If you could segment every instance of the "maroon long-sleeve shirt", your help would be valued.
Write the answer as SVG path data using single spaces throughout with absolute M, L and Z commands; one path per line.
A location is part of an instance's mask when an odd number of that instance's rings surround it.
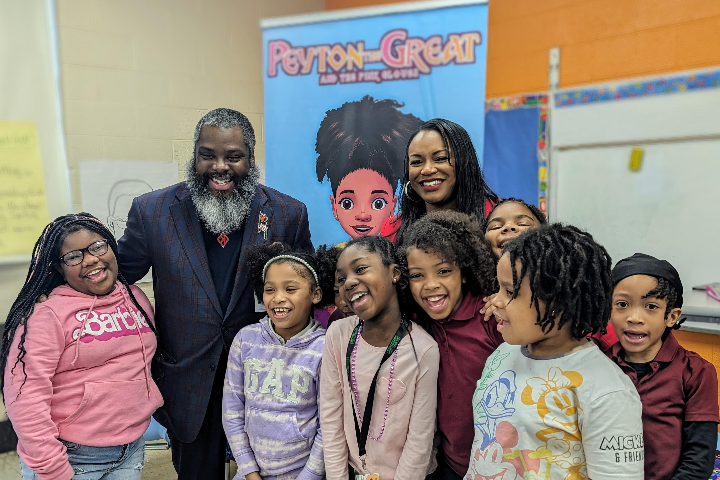
M 479 311 L 485 304 L 481 297 L 466 295 L 457 311 L 451 318 L 443 322 L 431 321 L 430 330 L 439 347 L 440 361 L 438 380 L 438 425 L 441 436 L 441 445 L 445 461 L 459 475 L 463 476 L 467 473 L 474 434 L 472 399 L 477 381 L 481 376 L 487 357 L 504 341 L 497 329 L 497 322 L 492 318 L 486 322 Z

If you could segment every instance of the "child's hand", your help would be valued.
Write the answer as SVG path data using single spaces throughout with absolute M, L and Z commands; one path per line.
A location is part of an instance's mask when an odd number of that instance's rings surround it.
M 496 310 L 496 306 L 492 304 L 498 294 L 498 292 L 482 299 L 486 302 L 484 306 L 480 309 L 480 313 L 484 314 L 484 321 L 488 321 L 493 315 Z
M 250 473 L 246 475 L 245 474 L 245 479 L 248 480 L 262 480 L 262 479 L 257 471 L 255 472 Z

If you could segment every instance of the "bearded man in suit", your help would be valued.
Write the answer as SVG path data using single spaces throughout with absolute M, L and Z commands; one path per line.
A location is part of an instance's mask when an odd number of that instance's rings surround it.
M 151 372 L 166 401 L 154 416 L 167 429 L 171 441 L 173 461 L 179 480 L 224 478 L 226 440 L 222 425 L 221 398 L 228 351 L 239 329 L 260 319 L 263 315 L 249 284 L 244 257 L 249 246 L 261 243 L 284 242 L 299 250 L 312 251 L 306 205 L 260 183 L 254 155 L 255 137 L 252 125 L 241 112 L 220 108 L 207 113 L 197 124 L 194 137 L 194 153 L 187 165 L 187 181 L 140 196 L 133 201 L 124 235 L 119 242 L 119 267 L 130 284 L 138 281 L 152 268 L 158 338 L 158 350 Z

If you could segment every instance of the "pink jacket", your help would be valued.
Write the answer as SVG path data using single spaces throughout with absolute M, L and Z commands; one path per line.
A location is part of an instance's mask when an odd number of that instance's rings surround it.
M 349 338 L 358 321 L 357 315 L 332 322 L 327 332 L 321 371 L 320 415 L 327 480 L 347 480 L 349 463 L 359 474 L 378 473 L 381 480 L 423 480 L 436 466 L 433 444 L 436 422 L 437 389 L 439 349 L 432 337 L 416 324 L 412 322 L 411 337 L 407 335 L 399 343 L 385 431 L 379 441 L 367 439 L 366 469 L 362 468 L 354 426 L 352 390 L 347 380 L 346 355 Z M 370 345 L 361 337 L 358 343 L 356 365 L 361 366 L 356 371 L 361 407 L 365 406 L 372 379 L 385 350 Z M 382 427 L 388 392 L 388 383 L 391 361 L 389 360 L 381 367 L 377 383 L 370 429 L 370 435 L 377 437 Z
M 19 438 L 18 453 L 27 465 L 43 480 L 70 480 L 74 474 L 64 446 L 58 439 L 97 447 L 122 445 L 138 439 L 145 431 L 155 410 L 163 404 L 162 396 L 150 375 L 150 363 L 156 349 L 156 338 L 143 315 L 137 310 L 126 289 L 119 281 L 111 294 L 99 297 L 83 294 L 66 285 L 55 288 L 45 303 L 37 304 L 29 320 L 24 346 L 27 353 L 24 357 L 26 380 L 21 363 L 16 364 L 19 343 L 24 327 L 18 327 L 9 355 L 5 375 L 4 397 L 8 416 Z M 152 308 L 147 298 L 139 288 L 132 286 L 132 292 L 147 314 L 153 316 Z

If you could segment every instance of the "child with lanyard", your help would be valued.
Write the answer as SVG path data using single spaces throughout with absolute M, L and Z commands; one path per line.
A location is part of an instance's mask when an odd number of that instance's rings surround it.
M 638 252 L 631 257 L 620 260 L 613 270 L 614 286 L 611 322 L 620 341 L 604 351 L 630 378 L 638 390 L 643 406 L 643 421 L 645 444 L 645 479 L 650 480 L 676 480 L 707 479 L 712 474 L 717 440 L 718 410 L 718 383 L 715 367 L 696 353 L 684 349 L 673 336 L 672 330 L 678 328 L 682 322 L 683 287 L 678 272 L 669 262 Z
M 325 294 L 332 285 L 332 273 L 319 270 L 316 256 L 289 251 L 289 247 L 276 243 L 251 247 L 247 255 L 248 273 L 255 282 L 256 298 L 261 298 L 268 314 L 259 323 L 245 327 L 238 332 L 231 346 L 223 394 L 223 424 L 227 438 L 238 467 L 236 478 L 250 480 L 288 479 L 321 480 L 324 475 L 323 444 L 319 421 L 318 406 L 321 359 L 325 341 L 325 331 L 311 315 L 315 306 L 322 306 L 330 301 Z
M 435 429 L 439 352 L 437 345 L 430 335 L 403 316 L 404 299 L 402 293 L 407 281 L 399 268 L 395 247 L 388 239 L 376 236 L 364 236 L 350 240 L 338 259 L 337 270 L 341 292 L 356 315 L 335 321 L 328 329 L 323 360 L 320 411 L 324 440 L 326 473 L 328 480 L 362 479 L 367 480 L 422 480 L 434 467 L 433 440 Z
M 435 480 L 460 480 L 467 472 L 474 433 L 471 401 L 477 380 L 481 376 L 486 360 L 503 341 L 495 321 L 485 322 L 481 310 L 485 303 L 482 297 L 495 290 L 495 258 L 475 218 L 459 212 L 430 212 L 405 230 L 400 256 L 408 273 L 410 290 L 416 307 L 418 322 L 430 332 L 438 344 L 440 352 L 438 407 L 438 425 L 441 449 L 438 456 L 438 467 L 431 477 Z
M 4 372 L 2 387 L 8 416 L 19 439 L 17 448 L 21 461 L 22 480 L 118 479 L 140 480 L 144 461 L 144 443 L 142 436 L 149 424 L 154 411 L 164 403 L 162 397 L 150 374 L 150 364 L 157 346 L 152 307 L 142 290 L 128 284 L 118 267 L 116 242 L 111 231 L 96 218 L 86 213 L 58 217 L 45 228 L 34 248 L 27 278 L 8 315 L 2 340 L 0 371 Z M 47 296 L 41 304 L 37 299 Z
M 610 316 L 612 291 L 611 260 L 605 249 L 594 241 L 591 235 L 571 226 L 552 224 L 527 231 L 506 245 L 497 266 L 499 293 L 493 301 L 498 328 L 505 341 L 488 359 L 473 399 L 475 434 L 467 477 L 471 480 L 490 478 L 516 479 L 541 478 L 548 480 L 581 479 L 643 479 L 643 451 L 642 406 L 631 380 L 586 337 L 603 329 Z

